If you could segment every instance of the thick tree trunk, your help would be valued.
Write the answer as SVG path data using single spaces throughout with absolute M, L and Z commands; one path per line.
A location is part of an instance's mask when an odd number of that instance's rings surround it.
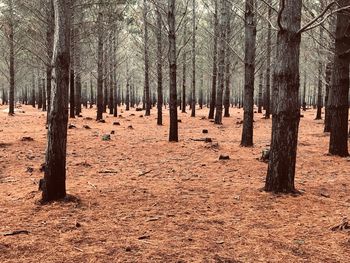
M 344 157 L 349 155 L 348 148 L 348 127 L 349 101 L 349 68 L 350 54 L 349 56 L 350 44 L 349 28 L 350 20 L 348 14 L 342 12 L 338 12 L 337 15 L 336 34 L 334 63 L 333 63 L 331 87 L 329 93 L 328 103 L 331 125 L 330 134 L 329 153 L 333 155 Z M 339 0 L 338 3 L 341 8 L 349 4 L 347 0 Z
M 218 70 L 217 66 L 218 38 L 218 0 L 214 0 L 215 9 L 214 14 L 214 37 L 213 42 L 214 40 L 213 51 L 213 69 L 212 82 L 211 97 L 209 113 L 208 119 L 214 119 L 215 108 L 216 104 L 216 95 L 217 75 L 217 70 Z
M 168 0 L 168 31 L 169 51 L 168 55 L 169 63 L 169 105 L 170 119 L 170 123 L 169 142 L 178 142 L 178 133 L 177 98 L 177 62 L 176 45 L 176 41 L 175 10 L 175 0 Z
M 226 47 L 226 51 L 225 80 L 225 84 L 224 105 L 224 117 L 230 117 L 229 109 L 230 107 L 230 95 L 231 75 L 231 65 L 232 53 L 229 44 L 230 41 L 232 36 L 231 25 L 231 20 L 232 12 L 230 12 L 231 8 L 231 5 L 228 5 L 230 8 L 228 8 L 228 14 L 227 23 L 226 28 L 227 26 Z
M 63 198 L 66 196 L 66 155 L 67 135 L 68 113 L 68 98 L 69 76 L 70 52 L 70 36 L 71 16 L 70 12 L 71 8 L 71 0 L 54 0 L 54 7 L 56 20 L 55 31 L 55 45 L 53 59 L 53 63 L 55 70 L 55 80 L 56 84 L 53 88 L 52 99 L 52 103 L 49 116 L 48 129 L 48 141 L 46 151 L 46 160 L 44 182 L 42 186 L 43 193 L 42 200 L 46 202 Z
M 301 18 L 302 0 L 284 0 L 285 7 L 280 13 L 280 25 L 284 28 L 279 28 L 277 39 L 277 43 L 276 66 L 273 75 L 273 84 L 277 94 L 274 105 L 274 111 L 272 123 L 272 139 L 269 164 L 265 187 L 265 190 L 271 192 L 278 192 L 289 193 L 295 191 L 294 183 L 296 159 L 297 150 L 298 132 L 300 118 L 299 97 L 300 76 L 299 74 L 300 52 L 300 46 L 301 36 L 298 32 L 301 24 Z
M 246 0 L 245 19 L 245 74 L 244 97 L 244 110 L 243 129 L 241 142 L 241 146 L 248 147 L 253 146 L 253 128 L 254 106 L 254 86 L 255 64 L 256 38 L 256 31 L 255 10 L 254 0 Z

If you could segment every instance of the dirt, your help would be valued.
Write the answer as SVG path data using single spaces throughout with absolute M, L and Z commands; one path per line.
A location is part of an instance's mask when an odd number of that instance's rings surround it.
M 105 117 L 106 123 L 98 123 L 85 117 L 95 117 L 95 110 L 83 110 L 83 117 L 68 121 L 77 128 L 68 129 L 67 191 L 72 196 L 69 200 L 43 205 L 38 204 L 41 194 L 38 190 L 38 180 L 44 176 L 40 170 L 44 161 L 46 137 L 45 114 L 27 105 L 22 108 L 25 112 L 10 118 L 4 111 L 5 105 L 0 107 L 0 262 L 198 262 L 349 262 L 350 252 L 350 232 L 345 230 L 331 231 L 332 227 L 339 225 L 350 216 L 350 159 L 327 156 L 329 134 L 323 134 L 323 121 L 314 121 L 315 111 L 309 109 L 301 120 L 297 163 L 296 186 L 303 194 L 298 196 L 272 194 L 261 191 L 265 180 L 267 164 L 258 160 L 270 141 L 271 120 L 262 119 L 262 114 L 255 114 L 255 148 L 240 148 L 242 109 L 231 109 L 231 118 L 224 118 L 224 125 L 218 126 L 200 117 L 207 116 L 207 109 L 198 110 L 196 119 L 180 113 L 179 133 L 180 143 L 168 143 L 168 112 L 164 113 L 165 126 L 157 126 L 155 108 L 150 117 L 139 117 L 144 112 L 124 111 L 121 118 Z M 212 143 L 194 139 L 212 138 Z M 219 160 L 220 155 L 230 156 L 228 160 Z M 103 140 L 103 136 L 110 133 L 110 140 Z M 4 235 L 12 231 L 21 231 L 14 235 Z M 113 125 L 117 120 L 121 126 Z M 207 128 L 207 135 L 201 132 Z

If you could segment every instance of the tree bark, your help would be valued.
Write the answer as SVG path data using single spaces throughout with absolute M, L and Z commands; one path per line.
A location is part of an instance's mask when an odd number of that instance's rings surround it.
M 102 120 L 103 118 L 103 52 L 104 45 L 103 42 L 103 35 L 104 37 L 103 28 L 103 12 L 102 1 L 100 1 L 99 4 L 98 11 L 97 24 L 98 30 L 97 35 L 98 33 L 98 38 L 97 43 L 98 41 L 97 50 L 97 82 L 97 115 L 96 120 Z
M 144 0 L 143 16 L 144 24 L 144 47 L 145 77 L 144 81 L 145 95 L 145 116 L 150 116 L 151 103 L 150 96 L 149 72 L 149 47 L 148 26 L 148 19 L 147 21 L 148 9 L 147 0 Z
M 162 19 L 160 11 L 158 5 L 156 8 L 157 29 L 157 97 L 158 95 L 157 102 L 157 125 L 162 125 L 162 116 L 163 96 L 163 83 L 162 62 L 163 57 L 162 52 Z
M 66 196 L 66 155 L 67 135 L 68 113 L 68 98 L 69 76 L 70 52 L 71 0 L 54 0 L 55 20 L 55 31 L 53 61 L 56 85 L 53 86 L 52 103 L 49 115 L 48 130 L 48 141 L 46 151 L 46 160 L 43 190 L 42 200 L 46 202 L 63 198 Z
M 271 102 L 270 104 L 271 98 L 271 88 L 270 90 L 271 84 L 271 53 L 272 47 L 271 49 L 272 42 L 271 37 L 272 39 L 272 29 L 271 24 L 272 23 L 268 22 L 268 26 L 267 45 L 266 66 L 266 79 L 265 77 L 266 84 L 264 105 L 265 113 L 265 118 L 268 119 L 270 118 L 271 106 Z M 272 8 L 270 7 L 272 4 L 272 0 L 269 0 L 268 3 L 269 3 L 268 12 L 268 21 L 272 21 Z
M 169 51 L 168 55 L 169 63 L 169 103 L 170 119 L 170 123 L 169 142 L 178 142 L 178 127 L 177 104 L 177 71 L 177 65 L 176 42 L 176 37 L 175 14 L 175 0 L 168 0 L 168 33 Z
M 244 110 L 243 129 L 241 142 L 241 146 L 245 147 L 249 147 L 253 146 L 253 128 L 254 106 L 254 87 L 255 65 L 256 39 L 256 32 L 255 9 L 254 0 L 246 0 L 245 19 L 245 74 L 244 97 Z
M 196 113 L 196 23 L 195 0 L 192 0 L 192 98 L 191 113 L 191 117 L 195 117 Z
M 9 56 L 9 63 L 10 79 L 9 100 L 9 115 L 14 115 L 15 101 L 14 95 L 15 95 L 15 65 L 14 42 L 14 13 L 13 2 L 12 0 L 8 0 L 9 10 L 8 27 L 9 25 L 9 35 L 8 37 L 10 53 Z
M 220 0 L 220 11 L 219 32 L 220 38 L 219 36 L 218 59 L 218 83 L 216 99 L 216 110 L 214 124 L 222 124 L 223 99 L 223 94 L 225 83 L 225 57 L 226 41 L 227 19 L 227 10 L 226 0 Z
M 330 154 L 344 157 L 349 155 L 348 148 L 348 127 L 349 101 L 349 67 L 350 57 L 349 53 L 350 45 L 350 29 L 349 31 L 350 22 L 349 15 L 343 12 L 338 12 L 337 15 L 335 49 L 335 53 L 332 72 L 332 78 L 328 101 L 329 112 L 331 120 L 329 151 Z M 347 0 L 339 0 L 338 3 L 340 7 L 344 7 L 349 4 Z
M 218 0 L 214 0 L 215 11 L 214 12 L 214 37 L 213 42 L 214 40 L 213 49 L 213 69 L 212 82 L 211 97 L 209 113 L 208 119 L 214 119 L 215 108 L 216 104 L 216 95 L 217 75 L 217 70 L 218 70 L 217 66 L 218 38 Z
M 270 156 L 268 170 L 265 187 L 265 191 L 274 192 L 290 193 L 295 191 L 294 181 L 297 150 L 298 132 L 300 118 L 299 97 L 300 76 L 299 74 L 300 52 L 300 46 L 301 36 L 298 32 L 301 24 L 301 18 L 302 0 L 284 0 L 284 6 L 279 13 L 279 29 L 277 39 L 276 65 L 273 75 L 273 83 L 276 93 L 272 123 L 272 136 Z

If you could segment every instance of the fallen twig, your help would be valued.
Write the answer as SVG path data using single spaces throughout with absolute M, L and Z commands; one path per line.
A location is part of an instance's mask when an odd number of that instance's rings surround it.
M 16 231 L 12 231 L 4 233 L 3 232 L 3 236 L 10 236 L 22 234 L 27 234 L 27 236 L 30 232 L 26 230 L 14 230 Z

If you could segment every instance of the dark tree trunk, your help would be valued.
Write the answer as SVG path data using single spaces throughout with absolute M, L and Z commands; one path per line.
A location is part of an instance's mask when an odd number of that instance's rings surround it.
M 47 96 L 46 93 L 45 80 L 46 79 L 42 78 L 42 96 L 43 98 L 42 111 L 46 111 L 47 110 L 46 97 Z
M 170 125 L 169 142 L 178 142 L 178 127 L 177 104 L 177 86 L 176 88 L 177 83 L 176 78 L 177 80 L 177 62 L 176 45 L 176 41 L 175 10 L 175 0 L 168 0 L 168 23 L 169 29 L 168 31 L 169 49 L 168 57 L 169 61 L 169 101 L 170 121 Z
M 98 64 L 97 67 L 97 116 L 96 120 L 102 120 L 103 118 L 103 52 L 103 34 L 103 20 L 102 5 L 102 1 L 99 2 L 99 7 L 97 21 L 98 32 L 98 36 L 97 57 L 98 55 L 97 61 Z
M 302 0 L 284 0 L 285 6 L 280 13 L 279 20 L 281 25 L 278 32 L 277 41 L 276 65 L 273 75 L 273 84 L 276 91 L 275 103 L 272 124 L 272 139 L 269 164 L 265 187 L 265 190 L 269 192 L 276 192 L 289 193 L 295 191 L 294 182 L 297 150 L 298 132 L 300 118 L 299 97 L 300 76 L 299 75 L 300 51 L 300 46 L 301 36 L 299 32 L 301 21 Z
M 223 94 L 225 83 L 225 54 L 226 44 L 227 38 L 226 40 L 227 24 L 227 10 L 226 0 L 220 0 L 220 12 L 219 33 L 220 37 L 219 37 L 218 60 L 218 83 L 216 101 L 216 106 L 215 121 L 214 119 L 215 124 L 222 124 L 223 99 Z
M 75 86 L 74 75 L 75 75 L 74 71 L 72 58 L 71 57 L 70 74 L 70 94 L 70 101 L 69 99 L 70 109 L 69 113 L 70 118 L 75 118 Z M 73 50 L 72 51 L 73 53 Z
M 192 96 L 191 113 L 191 117 L 195 117 L 196 113 L 196 15 L 195 0 L 192 0 Z
M 157 125 L 162 125 L 162 115 L 163 95 L 163 82 L 162 65 L 162 61 L 163 57 L 162 52 L 162 19 L 159 7 L 156 7 L 157 25 L 157 96 L 158 94 L 157 103 L 157 115 L 158 113 L 157 120 Z
M 262 68 L 259 75 L 259 83 L 258 100 L 258 113 L 262 113 L 263 94 L 262 95 L 263 91 L 263 68 Z
M 15 91 L 15 70 L 14 66 L 15 61 L 14 46 L 14 21 L 13 14 L 14 16 L 13 4 L 12 0 L 9 0 L 8 5 L 9 3 L 9 25 L 8 23 L 9 29 L 9 38 L 8 36 L 10 53 L 9 63 L 10 79 L 9 100 L 9 115 L 13 115 L 14 114 L 15 102 L 15 97 L 14 99 Z
M 217 57 L 218 47 L 217 49 L 218 43 L 218 0 L 214 0 L 215 9 L 214 14 L 214 37 L 213 42 L 214 40 L 213 50 L 214 54 L 213 55 L 213 69 L 212 82 L 211 97 L 209 113 L 208 119 L 214 119 L 215 108 L 216 104 L 216 95 L 217 75 L 217 69 L 218 71 L 217 64 Z
M 184 47 L 182 53 L 183 51 L 182 64 L 182 103 L 181 110 L 182 108 L 182 113 L 186 113 L 186 104 L 187 106 L 186 97 L 186 86 L 187 64 L 187 51 L 185 47 L 187 39 L 187 21 L 184 22 L 183 39 L 183 45 Z
M 229 44 L 231 37 L 231 20 L 232 12 L 230 12 L 231 8 L 231 4 L 228 10 L 228 19 L 227 24 L 226 49 L 226 55 L 225 84 L 224 108 L 224 117 L 230 117 L 229 109 L 230 107 L 230 95 L 231 75 L 231 65 L 232 53 Z
M 302 103 L 303 111 L 306 111 L 306 92 L 307 82 L 307 78 L 306 69 L 304 72 L 304 81 L 303 90 L 303 94 Z
M 47 17 L 47 28 L 46 35 L 47 55 L 49 60 L 46 66 L 46 82 L 47 104 L 47 121 L 48 123 L 49 114 L 51 106 L 51 95 L 52 69 L 51 60 L 53 55 L 53 51 L 54 29 L 54 12 L 53 1 L 50 0 L 48 4 Z
M 62 0 L 54 0 L 54 7 L 56 16 L 55 48 L 55 52 L 53 56 L 53 61 L 55 69 L 55 78 L 56 84 L 53 88 L 52 99 L 52 103 L 49 115 L 48 130 L 48 141 L 46 151 L 46 159 L 44 181 L 42 188 L 43 192 L 42 196 L 42 200 L 46 202 L 63 198 L 66 196 L 66 155 L 67 135 L 68 113 L 68 98 L 69 76 L 70 52 L 70 26 L 71 20 L 70 9 L 71 11 L 70 1 Z
M 336 34 L 335 47 L 335 53 L 332 74 L 332 79 L 329 94 L 328 103 L 331 125 L 330 134 L 329 153 L 333 155 L 344 157 L 349 155 L 348 148 L 348 127 L 349 101 L 349 66 L 350 32 L 349 28 L 350 20 L 348 14 L 339 11 L 337 14 Z M 340 7 L 344 7 L 349 4 L 347 0 L 339 0 L 338 3 Z
M 324 124 L 325 124 L 324 128 L 324 132 L 330 132 L 331 127 L 329 109 L 328 103 L 329 99 L 329 93 L 331 81 L 332 69 L 332 64 L 331 62 L 327 64 L 326 71 L 326 82 L 325 101 L 325 119 Z
M 144 81 L 145 95 L 145 116 L 150 116 L 151 102 L 150 94 L 149 73 L 149 50 L 148 27 L 148 19 L 147 21 L 148 9 L 147 0 L 144 0 L 144 8 L 143 12 L 144 26 L 144 47 L 145 77 Z
M 248 147 L 253 146 L 253 128 L 254 106 L 254 85 L 255 63 L 256 37 L 256 28 L 254 4 L 254 0 L 246 0 L 245 19 L 245 75 L 244 98 L 244 110 L 243 129 L 241 142 L 241 146 Z
M 92 79 L 92 75 L 91 73 L 90 80 L 90 108 L 93 108 L 94 100 L 94 95 L 93 84 Z
M 265 118 L 268 119 L 270 118 L 271 104 L 271 88 L 270 90 L 271 84 L 271 53 L 272 47 L 271 49 L 272 42 L 271 37 L 272 39 L 272 27 L 270 21 L 272 21 L 272 8 L 268 6 L 268 28 L 267 45 L 266 66 L 266 76 L 265 80 L 266 82 L 265 97 L 264 104 L 265 114 Z M 272 5 L 272 0 L 267 1 L 271 7 Z

